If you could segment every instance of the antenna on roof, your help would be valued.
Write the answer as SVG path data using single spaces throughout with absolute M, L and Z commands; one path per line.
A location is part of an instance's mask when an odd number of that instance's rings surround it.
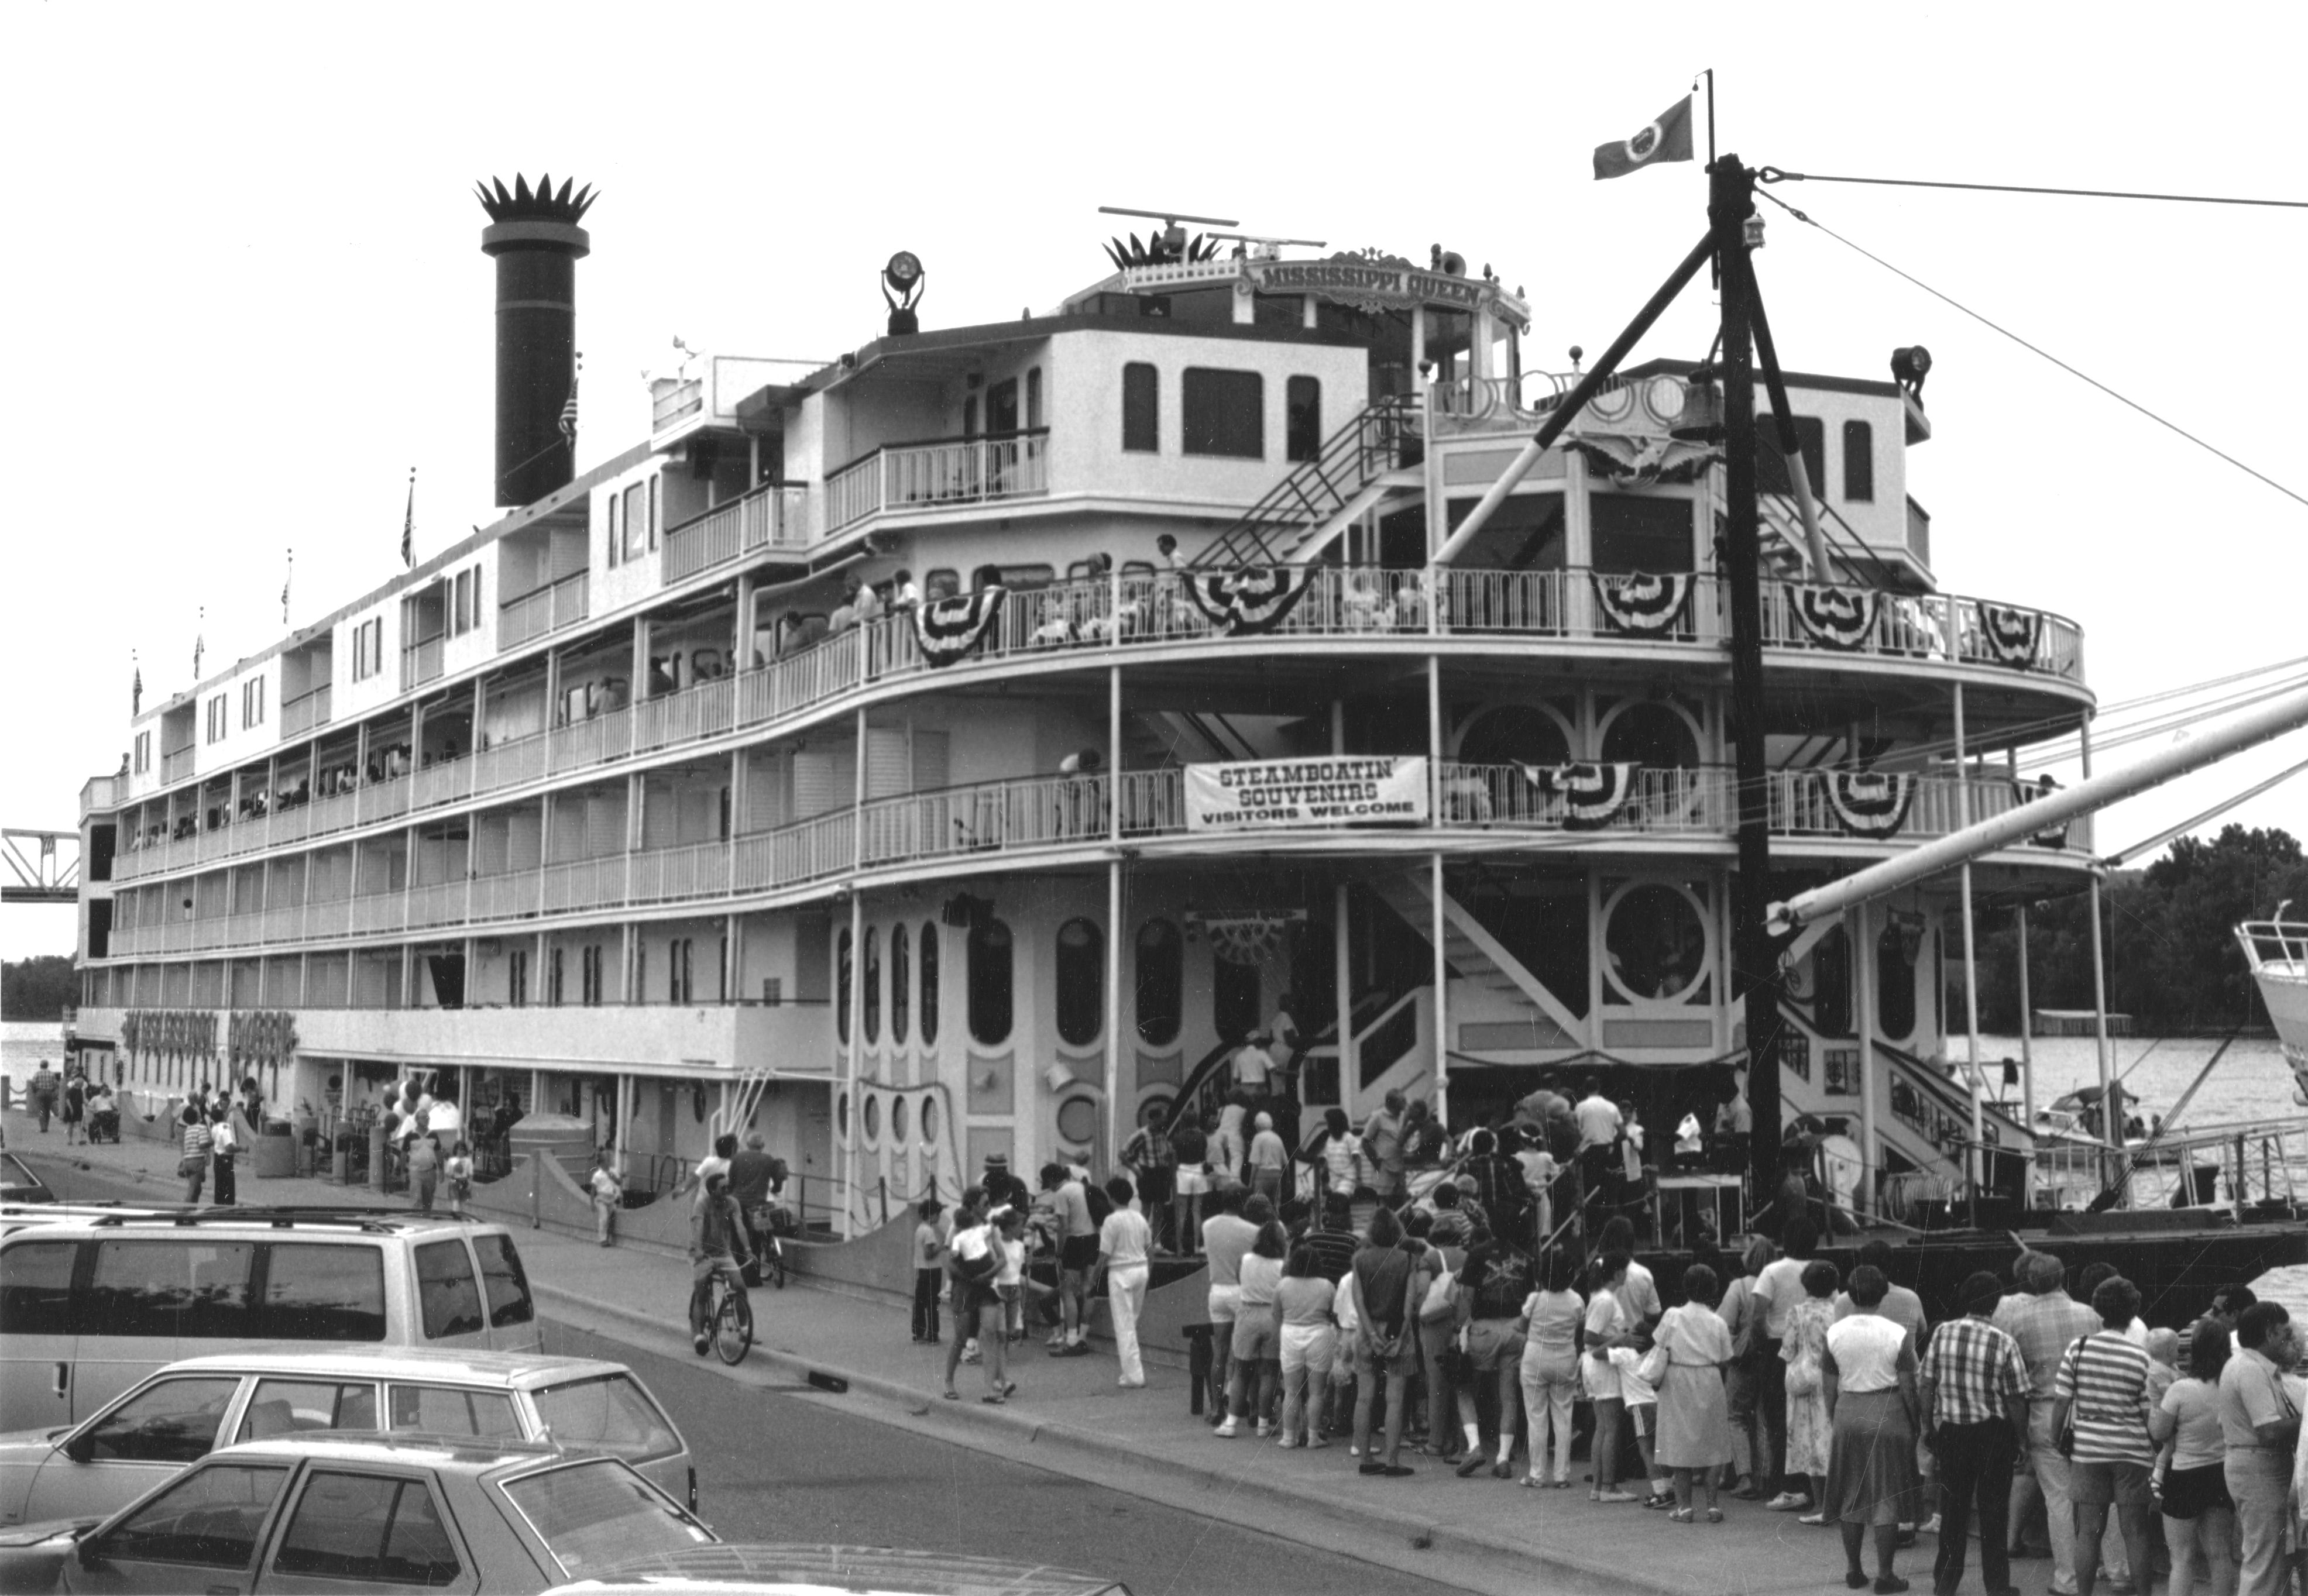
M 1109 253 L 1120 266 L 1205 259 L 1204 241 L 1197 238 L 1194 248 L 1190 252 L 1188 236 L 1183 223 L 1191 222 L 1211 227 L 1234 227 L 1241 226 L 1237 219 L 1193 216 L 1185 213 L 1101 205 L 1100 213 L 1161 219 L 1166 225 L 1160 233 L 1151 235 L 1147 245 L 1141 247 L 1133 233 L 1127 249 L 1121 247 L 1119 239 Z M 1215 241 L 1208 244 L 1208 253 L 1215 253 Z

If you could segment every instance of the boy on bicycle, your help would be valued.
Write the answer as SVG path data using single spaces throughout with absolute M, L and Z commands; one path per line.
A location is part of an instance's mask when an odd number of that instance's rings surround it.
M 689 1254 L 693 1266 L 693 1290 L 688 1309 L 694 1351 L 703 1357 L 709 1347 L 708 1317 L 711 1308 L 711 1283 L 718 1274 L 742 1303 L 746 1296 L 741 1267 L 753 1257 L 747 1248 L 744 1217 L 735 1199 L 729 1195 L 727 1171 L 717 1170 L 707 1177 L 702 1197 L 693 1210 Z

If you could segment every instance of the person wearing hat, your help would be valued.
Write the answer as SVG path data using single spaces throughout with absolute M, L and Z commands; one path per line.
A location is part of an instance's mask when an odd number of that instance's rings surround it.
M 1030 1206 L 1030 1195 L 1023 1181 L 1011 1172 L 1009 1157 L 1004 1154 L 997 1152 L 986 1154 L 981 1185 L 986 1192 L 987 1211 L 1006 1205 L 1015 1207 L 1022 1214 Z
M 1253 1098 L 1262 1098 L 1269 1094 L 1275 1063 L 1267 1047 L 1272 1041 L 1271 1034 L 1263 1029 L 1250 1032 L 1233 1060 L 1234 1080 L 1236 1090 Z
M 1273 1114 L 1262 1111 L 1254 1117 L 1253 1136 L 1247 1156 L 1253 1192 L 1264 1194 L 1271 1203 L 1280 1202 L 1284 1180 L 1291 1162 L 1287 1146 L 1276 1130 Z

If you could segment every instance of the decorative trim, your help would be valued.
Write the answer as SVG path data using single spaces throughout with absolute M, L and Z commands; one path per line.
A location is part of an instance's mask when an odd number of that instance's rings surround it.
M 1229 571 L 1184 571 L 1179 577 L 1193 604 L 1221 635 L 1245 636 L 1268 633 L 1279 627 L 1303 597 L 1313 578 L 1311 567 L 1250 566 Z
M 1591 578 L 1598 602 L 1610 631 L 1642 636 L 1658 635 L 1677 629 L 1684 620 L 1693 581 L 1690 573 L 1634 573 L 1619 575 L 1593 572 Z
M 1916 792 L 1916 779 L 1913 774 L 1830 770 L 1825 772 L 1825 789 L 1830 807 L 1842 828 L 1852 836 L 1880 839 L 1893 837 L 1904 827 Z
M 915 606 L 914 625 L 917 639 L 926 664 L 937 669 L 949 665 L 974 652 L 988 633 L 1006 596 L 1006 588 L 991 585 L 970 594 L 954 596 Z
M 1794 588 L 1793 605 L 1798 625 L 1815 645 L 1841 651 L 1853 651 L 1864 647 L 1872 634 L 1880 607 L 1881 595 L 1872 589 L 1804 585 Z
M 1568 830 L 1594 830 L 1607 827 L 1624 808 L 1633 792 L 1639 763 L 1575 763 L 1547 767 L 1526 765 L 1520 767 L 1529 784 L 1543 793 L 1562 798 L 1564 805 L 1563 824 Z
M 2003 665 L 2023 669 L 2035 668 L 2044 627 L 2044 614 L 2038 611 L 1981 601 L 1977 605 L 1981 623 L 1980 638 L 1987 658 Z

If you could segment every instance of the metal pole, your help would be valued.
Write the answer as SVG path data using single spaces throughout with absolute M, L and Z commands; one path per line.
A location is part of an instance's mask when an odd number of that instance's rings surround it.
M 1962 940 L 1966 989 L 1967 1051 L 1971 1112 L 1969 1176 L 1975 1200 L 1985 1172 L 1983 1107 L 1978 1043 L 1978 1018 L 1972 869 L 1968 862 L 1959 868 L 1959 889 Z M 1964 687 L 1959 681 L 1953 687 L 1954 749 L 1957 767 L 1957 804 L 1959 830 L 1970 825 L 1970 815 Z
M 1104 1089 L 1107 1101 L 1106 1173 L 1115 1173 L 1123 1132 L 1120 1085 L 1121 990 L 1121 962 L 1124 936 L 1122 860 L 1117 856 L 1109 861 L 1107 875 L 1107 931 L 1104 974 L 1105 996 L 1104 1006 L 1106 1041 L 1104 1064 Z
M 1879 1184 L 1882 1163 L 1877 1139 L 1878 1102 L 1874 1034 L 1877 988 L 1873 919 L 1870 905 L 1857 905 L 1846 919 L 1846 936 L 1850 946 L 1856 1014 L 1863 1162 L 1862 1209 L 1873 1213 L 1881 1208 Z
M 2017 923 L 2019 941 L 2019 974 L 2021 1067 L 2022 1125 L 2032 1132 L 2035 1116 L 2035 1100 L 2032 1068 L 2032 1005 L 2028 941 L 2029 927 L 2028 906 L 2024 900 L 2017 905 Z
M 1814 486 L 1810 480 L 1761 295 L 1754 295 L 1750 302 L 1756 350 L 1763 368 L 1768 393 L 1773 404 L 1780 449 L 1794 488 L 1814 582 L 1826 582 L 1831 579 L 1822 528 L 1818 517 Z M 1815 485 L 1823 493 L 1824 484 Z
M 1432 1014 L 1434 1056 L 1434 1111 L 1438 1122 L 1448 1128 L 1447 982 L 1445 887 L 1442 855 L 1439 849 L 1430 855 L 1432 971 L 1434 982 Z M 1442 821 L 1441 769 L 1442 734 L 1439 656 L 1429 655 L 1427 663 L 1429 725 L 1430 791 L 1434 826 L 1439 828 Z
M 2114 1082 L 2107 1023 L 2106 987 L 2101 898 L 2102 871 L 2096 862 L 2092 866 L 2089 890 L 2089 926 L 2094 990 L 2096 1051 L 2103 1125 L 2103 1139 L 2111 1149 L 2121 1152 L 2123 1126 L 2118 1104 L 2112 1100 Z M 2079 785 L 2088 785 L 2091 779 L 2090 720 L 2088 716 L 2079 723 L 2080 761 L 2085 781 Z
M 853 877 L 850 897 L 849 975 L 847 1011 L 849 1044 L 845 1054 L 845 1080 L 842 1095 L 847 1106 L 838 1126 L 840 1173 L 842 1181 L 841 1234 L 846 1238 L 853 1234 L 852 1219 L 857 1198 L 857 1163 L 854 1154 L 859 1114 L 857 1093 L 861 1064 L 864 963 L 862 892 L 857 889 Z
M 1352 964 L 1349 942 L 1350 900 L 1348 885 L 1342 880 L 1336 883 L 1333 893 L 1333 972 L 1339 1103 L 1352 1111 L 1356 1082 L 1353 1053 Z M 1345 753 L 1344 701 L 1333 699 L 1331 708 L 1331 750 L 1334 757 Z M 1305 1101 L 1302 1083 L 1301 1102 Z
M 1725 154 L 1710 167 L 1710 235 L 1721 273 L 1721 317 L 1727 457 L 1725 470 L 1727 512 L 1726 562 L 1732 637 L 1732 706 L 1738 814 L 1737 849 L 1739 902 L 1731 989 L 1743 995 L 1753 1129 L 1750 1143 L 1753 1201 L 1767 1202 L 1777 1188 L 1782 1132 L 1781 1084 L 1777 1044 L 1778 974 L 1764 917 L 1770 901 L 1764 702 L 1761 634 L 1760 565 L 1752 330 L 1749 315 L 1753 284 L 1744 239 L 1744 221 L 1753 212 L 1753 176 L 1734 154 Z

